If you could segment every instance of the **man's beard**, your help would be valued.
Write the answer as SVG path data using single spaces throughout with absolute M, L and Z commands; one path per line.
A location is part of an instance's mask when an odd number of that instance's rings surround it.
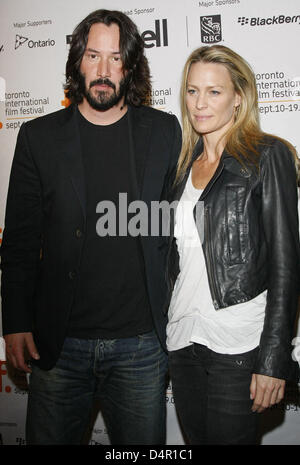
M 116 93 L 116 85 L 107 78 L 100 78 L 91 82 L 88 89 L 87 89 L 85 80 L 85 76 L 79 71 L 79 87 L 83 96 L 84 96 L 91 107 L 96 110 L 101 111 L 105 111 L 109 109 L 118 104 L 125 95 L 127 87 L 128 81 L 127 75 L 122 78 L 119 84 L 119 89 Z M 94 96 L 91 92 L 91 87 L 101 84 L 106 85 L 112 88 L 114 92 L 110 95 L 105 91 L 97 91 L 97 96 Z

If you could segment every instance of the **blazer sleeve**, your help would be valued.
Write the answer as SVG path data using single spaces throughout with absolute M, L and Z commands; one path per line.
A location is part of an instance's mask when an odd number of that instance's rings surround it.
M 7 200 L 4 229 L 1 250 L 1 268 L 2 272 L 1 285 L 3 329 L 3 334 L 32 331 L 33 297 L 35 291 L 37 271 L 40 259 L 42 222 L 42 205 L 41 184 L 37 168 L 33 159 L 28 142 L 27 129 L 29 122 L 21 126 L 17 139 L 16 147 L 11 170 Z
M 295 164 L 291 153 L 286 145 L 280 141 L 276 141 L 261 155 L 260 172 L 262 187 L 262 215 L 264 235 L 267 244 L 268 256 L 268 278 L 267 299 L 263 331 L 261 336 L 259 352 L 254 372 L 263 374 L 281 379 L 293 379 L 293 364 L 291 355 L 293 331 L 296 317 L 299 293 L 300 261 L 299 230 L 297 204 L 297 188 Z
M 165 180 L 164 189 L 162 199 L 166 199 L 169 198 L 170 193 L 172 189 L 175 179 L 177 168 L 178 159 L 180 154 L 182 142 L 182 133 L 180 125 L 176 116 L 173 114 L 173 129 L 171 133 L 172 135 L 171 144 L 171 148 L 169 164 L 167 174 Z

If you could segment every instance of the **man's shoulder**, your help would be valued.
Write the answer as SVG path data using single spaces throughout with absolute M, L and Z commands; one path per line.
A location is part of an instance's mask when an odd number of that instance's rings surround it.
M 65 121 L 69 117 L 70 117 L 73 112 L 73 108 L 70 106 L 71 107 L 64 108 L 47 114 L 37 118 L 35 118 L 25 123 L 24 124 L 28 130 L 38 130 L 44 128 L 48 128 L 52 126 L 54 124 L 58 124 L 61 122 Z
M 168 122 L 169 121 L 173 121 L 175 117 L 173 114 L 148 106 L 140 106 L 138 107 L 132 107 L 134 112 L 138 115 L 142 117 L 145 116 L 150 118 L 154 120 L 159 120 Z

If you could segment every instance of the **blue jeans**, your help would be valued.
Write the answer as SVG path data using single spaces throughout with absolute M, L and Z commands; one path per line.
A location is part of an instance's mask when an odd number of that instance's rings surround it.
M 187 441 L 191 444 L 208 444 L 223 445 L 256 444 L 258 414 L 251 411 L 253 401 L 250 398 L 250 385 L 255 361 L 257 353 L 257 349 L 241 354 L 230 355 L 217 353 L 200 344 L 195 344 L 169 353 L 170 372 L 175 404 Z
M 59 359 L 55 367 L 48 372 L 34 366 L 30 377 L 26 432 L 27 444 L 80 444 L 90 422 L 94 399 L 100 400 L 100 406 L 111 444 L 165 444 L 165 403 L 167 356 L 162 349 L 154 331 L 149 333 L 130 338 L 110 340 L 99 339 L 91 340 L 68 338 L 66 339 Z

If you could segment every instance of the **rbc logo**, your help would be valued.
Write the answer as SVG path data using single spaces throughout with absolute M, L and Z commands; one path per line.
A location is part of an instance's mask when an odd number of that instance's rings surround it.
M 222 40 L 221 19 L 221 15 L 215 15 L 211 16 L 204 16 L 200 17 L 201 42 L 207 44 L 211 44 L 219 42 Z

